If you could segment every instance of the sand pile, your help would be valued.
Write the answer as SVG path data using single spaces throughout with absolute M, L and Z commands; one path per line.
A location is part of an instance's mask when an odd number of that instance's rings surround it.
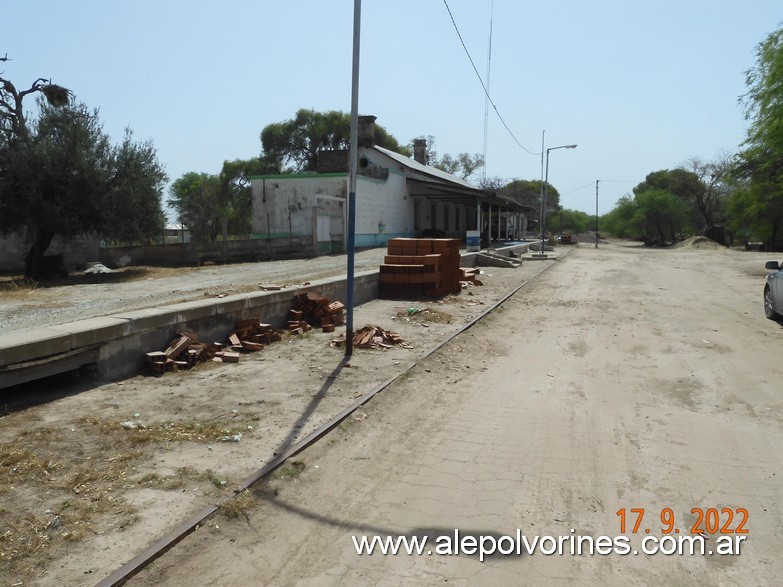
M 716 250 L 722 249 L 726 248 L 722 245 L 705 236 L 694 236 L 672 245 L 672 248 L 686 248 L 697 249 Z

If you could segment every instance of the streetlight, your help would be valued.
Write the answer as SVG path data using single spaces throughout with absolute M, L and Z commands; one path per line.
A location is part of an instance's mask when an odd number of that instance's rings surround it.
M 576 143 L 569 145 L 563 145 L 546 149 L 546 169 L 543 190 L 541 224 L 541 247 L 540 254 L 545 257 L 545 242 L 546 211 L 548 188 L 548 178 L 549 156 L 550 151 L 564 148 L 567 149 L 573 149 L 577 147 Z

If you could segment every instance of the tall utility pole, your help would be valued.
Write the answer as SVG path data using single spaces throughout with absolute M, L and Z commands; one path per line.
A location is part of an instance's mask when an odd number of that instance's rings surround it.
M 545 143 L 545 130 L 542 130 L 542 139 L 541 162 L 541 172 L 540 195 L 540 208 L 539 229 L 541 241 L 541 248 L 539 252 L 542 256 L 545 256 L 544 243 L 544 235 L 543 231 L 544 223 L 544 165 Z
M 361 0 L 354 0 L 353 44 L 351 108 L 351 119 L 349 161 L 348 229 L 347 242 L 347 275 L 346 286 L 347 290 L 346 301 L 347 308 L 346 327 L 345 356 L 352 356 L 354 328 L 353 330 L 355 238 L 357 165 L 358 161 L 358 101 L 360 49 Z
M 599 241 L 598 224 L 598 218 L 599 212 L 598 208 L 599 198 L 599 181 L 601 180 L 596 180 L 596 198 L 595 221 L 595 247 L 597 250 Z

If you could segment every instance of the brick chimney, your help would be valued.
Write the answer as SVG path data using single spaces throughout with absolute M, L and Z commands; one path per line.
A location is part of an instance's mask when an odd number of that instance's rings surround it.
M 427 165 L 427 143 L 426 139 L 422 138 L 418 138 L 413 140 L 413 146 L 414 160 L 419 163 L 423 165 Z
M 358 116 L 358 146 L 363 147 L 369 147 L 375 145 L 375 122 L 377 118 L 376 116 L 368 115 Z

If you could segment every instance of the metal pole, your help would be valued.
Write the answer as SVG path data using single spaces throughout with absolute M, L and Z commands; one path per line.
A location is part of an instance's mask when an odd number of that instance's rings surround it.
M 546 212 L 548 189 L 547 187 L 548 179 L 549 151 L 552 149 L 546 149 L 546 168 L 543 187 L 542 210 L 541 233 L 541 254 L 545 255 L 545 246 L 544 242 L 545 238 L 546 216 Z
M 347 294 L 346 307 L 347 311 L 345 353 L 346 357 L 352 355 L 354 330 L 353 326 L 355 237 L 357 164 L 358 160 L 358 101 L 360 49 L 361 0 L 354 0 L 353 45 L 352 70 L 351 117 L 349 161 L 348 229 L 347 258 Z
M 540 200 L 541 206 L 540 211 L 539 226 L 541 242 L 540 254 L 544 255 L 544 234 L 543 230 L 544 216 L 544 170 L 545 138 L 545 130 L 542 130 L 541 171 Z
M 598 224 L 598 218 L 599 212 L 598 208 L 599 202 L 599 180 L 596 180 L 596 200 L 595 223 L 595 248 L 598 248 L 599 236 L 598 229 L 599 231 Z

